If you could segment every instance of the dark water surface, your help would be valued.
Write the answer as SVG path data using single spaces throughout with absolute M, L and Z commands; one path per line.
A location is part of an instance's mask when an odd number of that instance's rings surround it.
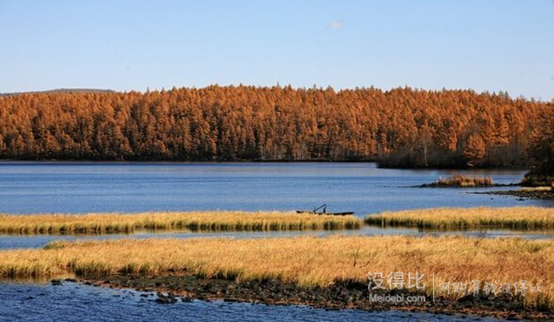
M 467 193 L 487 189 L 422 189 L 405 187 L 432 182 L 438 178 L 454 174 L 483 175 L 492 176 L 496 183 L 512 183 L 520 180 L 525 172 L 500 170 L 482 171 L 394 170 L 379 169 L 372 163 L 57 163 L 20 163 L 0 162 L 0 213 L 18 214 L 41 213 L 134 212 L 163 210 L 281 210 L 310 209 L 326 202 L 329 211 L 355 211 L 358 216 L 383 211 L 415 208 L 492 206 L 503 207 L 529 205 L 551 207 L 553 202 L 529 200 L 521 201 L 514 197 L 481 195 Z M 199 301 L 169 305 L 156 304 L 132 291 L 121 291 L 67 283 L 60 287 L 42 283 L 0 282 L 0 321 L 281 321 L 443 321 L 494 320 L 401 312 L 367 312 L 351 310 L 331 311 L 294 306 L 275 306 Z M 177 232 L 158 234 L 143 232 L 131 235 L 73 236 L 0 236 L 0 249 L 27 248 L 41 247 L 50 241 L 64 239 L 151 238 L 169 237 L 182 238 L 227 236 L 237 238 L 255 238 L 305 235 L 326 236 L 330 234 L 359 234 L 363 235 L 396 234 L 420 235 L 427 233 L 411 229 L 385 229 L 367 227 L 359 231 L 337 232 L 288 232 L 210 233 Z M 528 238 L 552 238 L 552 234 L 503 231 L 484 231 L 480 232 L 465 232 L 466 235 L 491 237 L 523 235 Z

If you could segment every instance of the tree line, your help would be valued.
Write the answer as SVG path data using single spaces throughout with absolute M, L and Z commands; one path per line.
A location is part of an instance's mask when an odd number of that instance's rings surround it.
M 479 93 L 469 90 L 448 90 L 434 91 L 399 88 L 386 91 L 374 88 L 361 88 L 337 91 L 331 88 L 295 89 L 291 87 L 211 86 L 203 88 L 184 88 L 144 92 L 64 92 L 5 95 L 0 97 L 0 159 L 35 160 L 151 160 L 184 161 L 285 160 L 379 161 L 383 166 L 402 167 L 458 167 L 473 166 L 528 167 L 533 159 L 530 149 L 542 145 L 541 130 L 545 124 L 544 115 L 552 114 L 553 104 L 523 99 L 512 99 L 505 93 Z
M 551 186 L 554 190 L 554 108 L 551 108 L 550 110 L 539 116 L 539 126 L 538 126 L 532 130 L 530 144 L 528 148 L 528 153 L 534 161 L 530 172 L 526 174 L 523 183 L 524 185 L 539 186 Z

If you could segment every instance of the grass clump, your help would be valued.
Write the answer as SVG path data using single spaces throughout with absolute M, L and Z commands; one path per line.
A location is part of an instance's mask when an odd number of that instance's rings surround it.
M 487 187 L 494 186 L 494 180 L 490 177 L 467 176 L 461 175 L 455 175 L 447 178 L 440 178 L 431 184 L 429 185 L 425 185 L 423 186 L 438 187 Z
M 554 173 L 543 172 L 534 170 L 526 174 L 520 183 L 524 186 L 533 187 L 550 187 L 554 188 Z
M 234 239 L 224 238 L 202 239 L 163 239 L 69 242 L 58 242 L 44 249 L 30 250 L 10 250 L 0 251 L 0 276 L 23 278 L 34 276 L 50 277 L 55 275 L 72 273 L 87 278 L 121 273 L 158 275 L 166 273 L 186 272 L 200 277 L 230 279 L 242 281 L 259 281 L 275 279 L 288 283 L 295 283 L 301 287 L 325 287 L 343 281 L 367 283 L 369 272 L 397 272 L 426 274 L 428 278 L 435 272 L 435 292 L 441 283 L 452 282 L 470 283 L 477 280 L 482 282 L 514 283 L 524 280 L 534 285 L 540 285 L 543 292 L 526 294 L 525 305 L 530 308 L 544 305 L 551 310 L 554 305 L 554 241 L 548 240 L 533 241 L 516 238 L 490 239 L 477 239 L 458 236 L 427 237 L 393 236 L 332 236 L 327 238 L 307 237 L 255 239 Z M 432 282 L 427 278 L 423 292 L 430 296 L 433 291 Z M 457 294 L 443 294 L 456 300 Z
M 377 214 L 369 214 L 364 220 L 366 224 L 371 225 L 397 227 L 411 227 L 423 229 L 447 229 L 460 230 L 486 228 L 525 230 L 537 230 L 554 229 L 554 209 L 550 208 L 527 207 L 494 208 L 484 207 L 476 208 L 441 208 L 409 210 L 393 212 L 384 212 Z
M 554 184 L 553 182 L 553 187 L 543 186 L 531 187 L 524 187 L 518 190 L 519 191 L 529 192 L 533 192 L 537 191 L 539 192 L 552 191 Z
M 353 216 L 341 216 L 298 214 L 291 212 L 265 212 L 216 211 L 212 212 L 154 212 L 134 214 L 109 213 L 89 214 L 58 214 L 50 215 L 46 214 L 30 215 L 0 215 L 0 233 L 9 234 L 93 234 L 116 233 L 131 233 L 137 230 L 178 230 L 187 229 L 195 231 L 263 231 L 286 230 L 320 230 L 357 229 L 361 227 L 363 221 Z

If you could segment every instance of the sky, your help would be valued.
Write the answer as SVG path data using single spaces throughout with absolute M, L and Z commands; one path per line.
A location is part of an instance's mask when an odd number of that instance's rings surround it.
M 384 89 L 407 86 L 425 89 L 469 89 L 493 92 L 506 91 L 513 97 L 521 96 L 547 101 L 554 100 L 554 0 L 387 0 L 317 0 L 184 0 L 180 1 L 72 0 L 0 0 L 0 93 L 46 90 L 60 88 L 93 88 L 123 91 L 136 90 L 140 91 L 177 87 L 203 87 L 211 84 L 269 86 L 280 84 L 296 87 L 333 87 L 337 89 L 373 86 Z

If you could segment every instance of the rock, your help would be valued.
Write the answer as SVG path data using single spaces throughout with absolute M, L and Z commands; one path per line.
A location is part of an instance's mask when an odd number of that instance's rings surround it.
M 177 302 L 177 300 L 175 298 L 165 297 L 160 298 L 160 297 L 156 299 L 155 302 L 163 304 L 172 304 Z
M 62 280 L 58 279 L 52 279 L 51 282 L 51 284 L 55 286 L 59 286 L 63 285 L 63 284 Z
M 70 278 L 66 278 L 65 281 L 66 282 L 76 283 L 78 281 L 76 279 Z
M 239 302 L 239 300 L 234 298 L 224 298 L 223 301 L 226 302 Z
M 182 297 L 181 300 L 183 302 L 192 302 L 193 300 L 192 298 L 188 297 Z
M 172 304 L 177 302 L 177 298 L 176 298 L 171 294 L 169 294 L 166 296 L 160 293 L 158 293 L 158 298 L 154 301 L 161 304 Z

